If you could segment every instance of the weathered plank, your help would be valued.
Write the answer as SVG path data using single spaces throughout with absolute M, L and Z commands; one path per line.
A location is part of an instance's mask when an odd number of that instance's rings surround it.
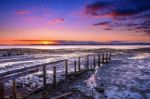
M 101 58 L 99 57 L 101 57 L 99 53 L 98 56 L 98 66 L 100 66 Z
M 0 73 L 0 77 L 3 77 L 17 72 L 22 72 L 32 69 L 38 68 L 43 66 L 44 65 L 56 64 L 55 63 L 66 61 L 64 60 L 57 60 L 59 61 L 55 61 L 43 64 L 31 66 L 30 67 L 26 67 L 14 70 L 3 72 L 5 73 Z
M 24 76 L 30 74 L 34 73 L 39 71 L 39 69 L 31 69 L 33 70 L 23 71 L 25 72 L 14 73 L 14 74 L 3 77 L 0 78 L 0 83 L 3 82 L 10 80 L 12 80 L 18 77 Z
M 0 74 L 0 82 L 4 82 L 5 81 L 14 79 L 18 77 L 24 76 L 29 74 L 34 73 L 38 71 L 39 67 L 42 67 L 43 65 L 47 66 L 45 65 L 55 64 L 56 63 L 66 61 L 64 60 L 58 60 L 60 61 L 55 61 L 48 63 L 38 65 L 30 66 L 32 67 L 27 67 L 23 68 L 10 71 L 5 72 Z
M 46 67 L 47 66 L 43 65 L 43 86 L 46 86 Z
M 109 57 L 109 61 L 111 61 L 111 59 L 112 53 L 110 51 Z
M 4 99 L 4 83 L 2 82 L 0 82 L 0 99 Z
M 105 63 L 105 57 L 103 52 L 102 55 L 102 63 Z
M 77 70 L 77 63 L 75 59 L 74 64 L 74 71 L 76 74 Z
M 67 92 L 69 93 L 65 93 L 59 96 L 57 96 L 50 99 L 64 99 L 69 96 L 73 94 L 73 92 Z
M 88 70 L 89 68 L 89 56 L 87 54 L 86 59 L 86 64 Z
M 93 63 L 94 69 L 96 66 L 96 58 L 94 54 L 93 56 Z
M 56 75 L 56 66 L 54 66 L 53 69 L 53 84 L 55 88 L 56 86 L 56 82 L 57 84 L 56 80 L 57 82 Z
M 67 80 L 68 76 L 68 60 L 66 58 L 65 63 L 65 77 Z
M 80 57 L 78 57 L 78 71 L 82 70 L 81 69 L 80 64 Z
M 17 94 L 16 89 L 16 82 L 14 78 L 13 83 L 12 90 L 13 96 L 12 94 L 13 98 L 13 99 L 17 99 L 17 95 L 16 97 Z

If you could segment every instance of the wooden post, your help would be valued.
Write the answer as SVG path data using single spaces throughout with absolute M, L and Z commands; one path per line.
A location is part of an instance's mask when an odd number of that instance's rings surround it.
M 14 78 L 13 82 L 12 91 L 13 95 L 13 99 L 17 99 L 16 92 L 16 82 Z
M 89 56 L 87 55 L 86 60 L 87 64 L 86 62 L 87 69 L 89 69 Z
M 78 57 L 78 71 L 80 71 L 81 70 L 80 65 L 80 57 Z
M 100 61 L 99 65 L 101 66 L 102 62 L 102 55 L 100 55 L 100 59 L 99 63 Z
M 108 53 L 106 51 L 105 62 L 108 63 Z
M 74 64 L 74 71 L 76 74 L 77 70 L 77 63 L 75 59 Z
M 93 56 L 93 63 L 94 69 L 96 66 L 96 58 L 94 54 Z
M 102 53 L 102 63 L 104 63 L 105 62 L 104 53 Z
M 107 62 L 111 61 L 109 59 L 110 56 L 108 52 L 107 55 Z
M 0 99 L 4 99 L 4 83 L 2 82 L 0 82 Z
M 56 66 L 54 66 L 53 69 L 53 84 L 55 88 L 56 86 Z
M 65 77 L 67 80 L 68 76 L 68 60 L 66 58 L 65 63 Z
M 98 54 L 98 66 L 100 66 L 100 54 Z
M 111 53 L 110 51 L 109 57 L 109 61 L 111 61 Z
M 47 66 L 43 65 L 43 86 L 46 86 L 46 67 Z

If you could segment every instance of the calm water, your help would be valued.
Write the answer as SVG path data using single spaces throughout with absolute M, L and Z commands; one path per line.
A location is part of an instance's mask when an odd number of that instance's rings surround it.
M 47 46 L 43 45 L 45 46 L 40 45 L 36 46 L 35 45 L 32 45 L 28 46 L 0 46 L 0 49 L 5 49 L 18 48 L 22 48 L 37 49 L 71 49 L 75 48 L 86 49 L 101 48 L 105 48 L 120 49 L 129 49 L 144 48 L 150 48 L 150 45 L 55 45 Z

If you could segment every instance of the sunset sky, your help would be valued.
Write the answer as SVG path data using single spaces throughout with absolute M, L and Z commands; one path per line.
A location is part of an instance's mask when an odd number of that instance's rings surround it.
M 146 42 L 150 41 L 150 0 L 0 0 L 0 44 L 52 44 L 57 42 L 57 40 L 76 41 L 94 41 L 98 42 L 113 41 L 135 41 L 133 42 L 139 41 Z

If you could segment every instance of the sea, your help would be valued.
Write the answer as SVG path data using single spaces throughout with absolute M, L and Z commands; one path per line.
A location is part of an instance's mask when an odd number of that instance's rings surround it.
M 80 49 L 78 48 L 83 49 L 91 49 L 104 48 L 119 49 L 130 49 L 145 48 L 150 48 L 150 45 L 29 45 L 23 46 L 25 45 L 21 45 L 15 46 L 17 45 L 5 46 L 7 45 L 3 46 L 0 46 L 0 49 L 7 49 L 18 48 L 22 48 L 37 49 L 74 49 L 75 48 Z

